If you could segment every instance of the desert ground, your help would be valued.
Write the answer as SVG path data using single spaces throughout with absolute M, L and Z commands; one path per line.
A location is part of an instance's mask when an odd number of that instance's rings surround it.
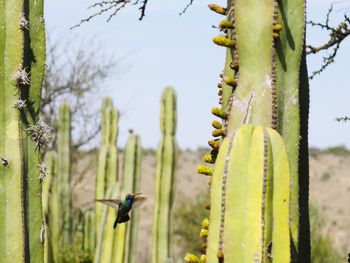
M 350 248 L 350 177 L 350 152 L 335 153 L 324 151 L 315 150 L 310 152 L 310 202 L 317 207 L 319 212 L 324 219 L 324 224 L 323 231 L 330 236 L 334 246 L 344 255 Z M 147 262 L 150 257 L 151 249 L 154 181 L 156 165 L 156 160 L 154 151 L 147 150 L 143 155 L 142 164 L 142 171 L 141 192 L 147 196 L 147 202 L 140 208 L 139 249 L 138 253 L 143 262 Z M 209 189 L 206 176 L 196 174 L 196 168 L 198 164 L 203 163 L 201 159 L 204 151 L 197 151 L 185 150 L 180 153 L 177 166 L 176 195 L 175 205 L 179 200 L 183 199 L 192 200 L 197 197 L 199 193 L 209 195 Z M 97 153 L 92 153 L 79 157 L 73 169 L 74 175 L 73 179 L 74 185 L 74 206 L 89 206 L 93 205 L 94 196 L 95 178 L 97 163 Z M 123 166 L 119 165 L 120 174 L 122 174 Z M 122 164 L 122 156 L 118 162 Z

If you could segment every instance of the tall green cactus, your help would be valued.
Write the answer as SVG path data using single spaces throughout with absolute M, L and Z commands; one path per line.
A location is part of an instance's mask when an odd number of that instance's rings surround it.
M 161 103 L 161 112 L 160 121 L 162 134 L 163 136 L 157 150 L 157 166 L 155 184 L 155 195 L 153 225 L 152 262 L 156 263 L 171 262 L 171 230 L 172 206 L 175 190 L 175 175 L 177 151 L 177 146 L 175 137 L 176 129 L 177 112 L 176 111 L 176 94 L 174 89 L 168 86 L 163 93 Z
M 41 205 L 41 184 L 44 174 L 40 151 L 44 149 L 48 139 L 48 127 L 39 121 L 39 116 L 41 91 L 45 66 L 45 33 L 43 17 L 43 0 L 0 0 L 0 130 L 1 134 L 0 143 L 0 154 L 2 163 L 0 169 L 0 233 L 1 237 L 0 246 L 0 253 L 2 262 L 43 262 L 43 244 L 45 237 Z
M 95 211 L 91 209 L 91 210 L 86 211 L 84 214 L 84 225 L 83 244 L 83 250 L 92 258 L 94 254 L 93 254 L 95 250 L 95 232 L 96 234 L 95 227 Z
M 118 225 L 116 229 L 113 229 L 113 224 L 116 217 L 116 211 L 110 208 L 104 207 L 99 228 L 97 239 L 97 243 L 94 262 L 102 262 L 121 263 L 136 262 L 135 256 L 137 244 L 138 217 L 138 212 L 134 210 L 131 211 L 130 222 Z M 121 199 L 124 198 L 126 193 L 135 193 L 140 191 L 141 167 L 141 145 L 139 136 L 133 133 L 130 133 L 125 150 L 124 159 L 124 169 L 123 178 L 121 184 L 112 184 L 109 189 L 110 189 L 103 198 Z
M 222 124 L 215 122 L 213 136 L 222 138 L 209 141 L 209 145 L 214 149 L 204 159 L 215 166 L 211 184 L 211 207 L 207 254 L 207 262 L 251 262 L 310 262 L 310 255 L 308 209 L 308 151 L 307 141 L 308 99 L 308 86 L 304 46 L 305 24 L 305 0 L 295 1 L 287 0 L 277 1 L 227 0 L 227 9 L 214 4 L 208 5 L 212 10 L 227 17 L 218 24 L 223 34 L 213 39 L 214 43 L 227 48 L 225 67 L 221 76 L 223 81 L 218 84 L 220 97 L 221 108 L 214 108 L 211 112 L 223 120 Z M 200 166 L 198 172 L 211 175 L 213 169 Z M 279 189 L 284 189 L 286 196 L 280 196 Z M 263 127 L 241 126 L 248 123 Z M 287 231 L 285 224 L 290 221 Z M 284 221 L 282 228 L 277 226 Z
M 106 97 L 103 101 L 101 112 L 102 112 L 101 130 L 102 128 L 100 151 L 99 150 L 98 169 L 96 179 L 96 199 L 101 199 L 105 198 L 107 190 L 112 184 L 118 180 L 118 176 L 117 147 L 118 125 L 118 111 L 113 105 L 111 98 Z M 98 235 L 99 227 L 101 224 L 101 220 L 103 208 L 103 205 L 97 202 L 95 208 L 96 218 L 96 235 Z
M 141 173 L 141 166 L 142 154 L 141 141 L 139 136 L 131 131 L 129 135 L 125 149 L 124 158 L 124 170 L 122 184 L 122 192 L 126 194 L 129 193 L 140 193 Z M 121 239 L 126 238 L 121 242 L 124 243 L 124 252 L 123 261 L 119 261 L 121 253 L 116 255 L 117 261 L 113 261 L 119 263 L 137 262 L 136 257 L 137 242 L 137 238 L 139 219 L 139 210 L 132 209 L 130 217 L 131 217 L 129 224 L 123 224 L 119 225 L 114 242 L 114 249 L 120 248 L 118 243 Z M 114 251 L 118 253 L 118 249 Z
M 70 107 L 67 102 L 63 102 L 59 108 L 58 127 L 57 150 L 57 168 L 58 174 L 56 183 L 58 184 L 59 198 L 59 209 L 61 216 L 61 232 L 60 245 L 62 249 L 72 242 L 72 201 L 71 178 L 71 116 Z
M 48 151 L 45 156 L 45 164 L 47 168 L 47 175 L 46 179 L 43 183 L 42 190 L 42 195 L 43 213 L 45 221 L 46 236 L 44 248 L 44 262 L 48 263 L 51 262 L 58 262 L 54 260 L 52 244 L 55 239 L 55 235 L 51 226 L 51 225 L 55 224 L 55 220 L 59 219 L 59 217 L 52 209 L 52 200 L 55 193 L 52 192 L 54 177 L 55 173 L 57 176 L 57 159 L 55 151 Z

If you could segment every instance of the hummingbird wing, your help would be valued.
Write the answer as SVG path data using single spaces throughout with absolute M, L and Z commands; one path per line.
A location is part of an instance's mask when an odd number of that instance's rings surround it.
M 143 196 L 135 196 L 133 202 L 133 206 L 131 207 L 135 208 L 139 207 L 141 204 L 145 202 L 147 198 Z
M 117 210 L 118 210 L 120 202 L 121 202 L 121 200 L 113 199 L 97 199 L 94 201 L 97 201 L 109 206 Z

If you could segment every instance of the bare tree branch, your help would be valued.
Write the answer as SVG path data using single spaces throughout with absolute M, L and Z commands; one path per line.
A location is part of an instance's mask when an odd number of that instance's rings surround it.
M 185 7 L 179 14 L 179 15 L 183 15 L 192 4 L 193 4 L 194 0 L 190 0 L 189 2 Z
M 338 122 L 346 122 L 350 121 L 350 117 L 348 116 L 344 116 L 346 117 L 337 117 L 336 120 Z
M 328 66 L 334 62 L 336 56 L 342 42 L 345 39 L 350 35 L 350 20 L 348 16 L 344 14 L 343 21 L 339 23 L 336 27 L 330 26 L 330 16 L 333 11 L 334 2 L 330 7 L 327 12 L 326 18 L 324 23 L 320 23 L 311 21 L 308 22 L 309 25 L 320 28 L 322 30 L 327 30 L 329 33 L 329 40 L 325 43 L 323 45 L 319 46 L 306 45 L 306 51 L 307 55 L 316 54 L 322 51 L 327 51 L 331 49 L 330 53 L 323 57 L 323 62 L 320 68 L 311 74 L 310 79 L 312 79 L 317 75 L 324 71 Z
M 73 143 L 73 148 L 79 148 L 87 144 L 96 137 L 100 129 L 99 118 L 99 105 L 95 104 L 102 99 L 101 94 L 103 90 L 103 83 L 110 76 L 115 73 L 118 66 L 117 60 L 109 55 L 107 60 L 102 48 L 97 45 L 93 45 L 87 50 L 84 43 L 75 50 L 67 50 L 63 48 L 66 42 L 61 40 L 52 43 L 49 38 L 48 42 L 47 69 L 42 94 L 42 98 L 41 119 L 54 129 L 52 146 L 55 144 L 57 137 L 57 116 L 59 104 L 64 100 L 68 101 L 71 106 L 72 115 Z M 93 41 L 88 42 L 93 43 Z
M 140 14 L 139 20 L 142 20 L 145 16 L 145 12 L 148 2 L 148 0 L 133 0 L 135 1 L 129 0 L 111 0 L 107 1 L 102 1 L 95 3 L 87 8 L 90 9 L 97 9 L 97 11 L 88 17 L 80 20 L 80 22 L 70 28 L 72 29 L 81 26 L 83 23 L 88 22 L 92 19 L 98 16 L 102 15 L 106 13 L 110 13 L 109 14 L 107 21 L 108 22 L 123 8 L 129 5 L 139 6 Z

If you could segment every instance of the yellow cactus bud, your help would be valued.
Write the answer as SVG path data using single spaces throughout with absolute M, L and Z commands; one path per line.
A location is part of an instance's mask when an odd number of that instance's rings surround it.
M 233 48 L 235 45 L 235 41 L 231 39 L 229 39 L 224 36 L 216 36 L 218 37 L 214 37 L 213 40 L 214 43 L 220 46 L 228 47 L 229 48 Z
M 218 88 L 222 88 L 222 83 L 219 83 L 217 84 Z
M 222 127 L 222 123 L 216 120 L 213 120 L 211 124 L 212 124 L 212 126 L 216 129 L 221 129 Z
M 224 259 L 224 255 L 220 250 L 217 254 L 217 258 L 220 260 L 223 260 Z
M 231 62 L 230 65 L 231 69 L 234 69 L 232 70 L 238 71 L 239 67 L 239 66 L 238 62 Z
M 224 75 L 223 80 L 226 84 L 230 86 L 235 87 L 237 86 L 237 83 L 235 79 L 231 77 L 225 76 Z
M 233 26 L 232 22 L 231 22 L 227 20 L 221 20 L 219 24 L 219 28 L 221 29 L 225 29 L 229 28 L 227 29 L 232 29 L 233 27 Z
M 279 33 L 282 29 L 282 25 L 277 23 L 277 25 L 276 23 L 273 27 L 273 32 Z
M 225 136 L 225 131 L 222 129 L 217 129 L 213 131 L 212 134 L 213 137 Z
M 185 262 L 192 263 L 201 263 L 200 259 L 196 256 L 190 253 L 187 253 L 184 258 Z
M 206 218 L 202 221 L 202 228 L 204 229 L 208 229 L 209 227 L 209 220 L 210 219 Z
M 213 108 L 212 110 L 212 114 L 220 118 L 225 119 L 229 116 L 228 115 L 225 111 L 218 108 Z
M 273 35 L 272 33 L 274 40 L 275 38 L 275 40 L 279 38 L 280 34 L 279 36 L 279 33 L 275 32 L 273 32 Z
M 208 235 L 208 229 L 201 229 L 200 233 L 200 237 L 207 237 Z
M 213 149 L 218 150 L 220 145 L 219 141 L 217 140 L 212 140 L 208 141 L 208 143 Z
M 206 255 L 204 254 L 202 254 L 200 258 L 201 263 L 205 263 L 206 261 Z
M 226 8 L 224 8 L 214 3 L 210 3 L 212 4 L 208 4 L 208 7 L 213 11 L 217 13 L 222 15 L 226 15 Z
M 210 177 L 208 181 L 208 185 L 211 186 L 212 182 L 212 177 Z
M 218 92 L 218 95 L 221 96 L 222 95 L 222 91 L 221 88 Z
M 198 173 L 201 174 L 207 175 L 211 176 L 212 175 L 214 170 L 212 168 L 202 165 L 198 165 L 197 170 Z

